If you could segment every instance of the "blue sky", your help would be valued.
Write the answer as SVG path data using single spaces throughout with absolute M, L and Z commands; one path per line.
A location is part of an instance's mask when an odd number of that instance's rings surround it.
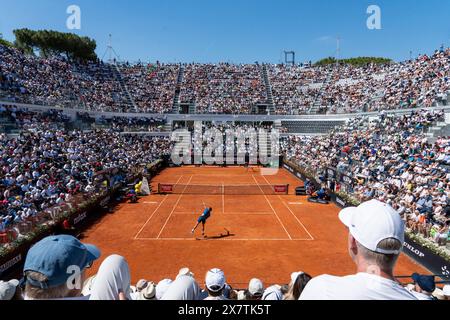
M 17 28 L 50 29 L 66 32 L 67 6 L 74 4 L 81 8 L 81 30 L 74 33 L 94 38 L 98 45 L 97 53 L 102 58 L 107 46 L 109 33 L 113 34 L 113 46 L 121 58 L 128 61 L 197 62 L 216 62 L 221 61 L 238 63 L 269 62 L 276 63 L 281 62 L 283 49 L 296 51 L 298 61 L 315 61 L 321 58 L 336 55 L 336 37 L 341 37 L 341 57 L 368 56 L 383 56 L 399 61 L 407 59 L 411 49 L 414 56 L 420 53 L 431 53 L 441 45 L 450 46 L 450 1 L 442 0 L 276 0 L 117 0 L 0 0 L 0 31 L 7 40 L 14 40 L 12 30 Z M 365 26 L 369 16 L 366 12 L 368 5 L 378 5 L 381 9 L 382 30 L 370 30 Z

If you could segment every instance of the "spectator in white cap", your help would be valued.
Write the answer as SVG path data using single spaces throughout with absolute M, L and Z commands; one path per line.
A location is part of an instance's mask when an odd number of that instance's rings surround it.
M 395 265 L 402 250 L 404 239 L 404 223 L 399 214 L 391 207 L 376 200 L 372 200 L 357 207 L 346 208 L 340 212 L 339 217 L 343 224 L 348 227 L 348 247 L 349 253 L 356 266 L 357 274 L 344 277 L 338 277 L 327 275 L 323 275 L 313 279 L 308 283 L 300 296 L 300 300 L 416 300 L 415 296 L 410 293 L 400 284 L 395 279 L 393 273 Z
M 226 281 L 224 273 L 222 270 L 215 268 L 207 272 L 205 280 L 206 288 L 208 295 L 204 300 L 228 300 L 224 295 L 224 290 L 226 285 Z
M 21 300 L 19 299 L 20 295 L 19 281 L 14 279 L 7 282 L 1 281 L 0 282 L 0 301 Z
M 172 280 L 170 279 L 162 279 L 156 286 L 156 298 L 157 300 L 161 300 L 165 293 L 172 283 Z
M 172 300 L 176 301 L 181 300 L 185 300 L 189 301 L 198 300 L 200 294 L 200 290 L 198 285 L 194 278 L 187 276 L 180 276 L 173 282 L 170 285 L 160 300 Z
M 283 300 L 283 294 L 279 285 L 275 285 L 268 287 L 264 292 L 262 298 L 262 300 Z
M 89 300 L 132 300 L 131 295 L 131 278 L 128 263 L 124 258 L 118 255 L 111 255 L 103 261 L 99 269 L 94 282 Z
M 191 272 L 189 268 L 185 267 L 180 269 L 178 274 L 176 278 L 180 277 L 181 276 L 190 276 L 190 277 L 194 278 L 194 273 Z
M 298 300 L 305 287 L 307 284 L 312 278 L 311 276 L 303 272 L 295 272 L 291 274 L 291 281 L 288 287 L 288 291 L 287 292 L 284 296 L 284 300 Z
M 450 301 L 450 285 L 445 285 L 442 290 L 443 292 L 444 300 Z
M 263 282 L 259 279 L 254 278 L 250 280 L 248 287 L 248 289 L 244 291 L 241 295 L 240 300 L 261 300 L 262 296 L 264 292 L 264 287 Z M 238 296 L 239 298 L 239 293 Z

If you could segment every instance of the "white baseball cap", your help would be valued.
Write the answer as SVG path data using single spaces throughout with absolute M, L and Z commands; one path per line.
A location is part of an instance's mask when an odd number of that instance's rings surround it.
M 403 244 L 404 240 L 405 225 L 399 214 L 390 206 L 377 200 L 372 200 L 362 204 L 357 207 L 351 207 L 344 209 L 339 213 L 339 217 L 342 223 L 348 227 L 351 235 L 362 245 L 371 251 L 383 254 L 400 254 L 401 250 L 385 250 L 377 248 L 380 242 L 387 239 L 392 238 L 396 239 Z
M 217 292 L 223 289 L 225 285 L 225 276 L 223 271 L 219 269 L 215 268 L 210 270 L 209 270 L 206 275 L 205 282 L 208 289 L 214 292 Z
M 254 278 L 249 282 L 249 286 L 248 289 L 251 295 L 254 296 L 262 296 L 262 295 L 264 292 L 264 286 L 261 280 Z
M 14 296 L 16 292 L 16 290 L 19 285 L 19 281 L 14 279 L 7 282 L 1 281 L 0 282 L 0 300 L 7 301 L 11 300 Z
M 446 285 L 444 286 L 442 291 L 443 291 L 444 296 L 449 296 L 450 298 L 450 285 Z
M 185 267 L 180 269 L 178 274 L 176 278 L 177 279 L 182 276 L 187 276 L 194 277 L 194 273 L 191 272 L 189 268 Z
M 283 295 L 281 291 L 279 286 L 274 285 L 266 289 L 262 297 L 262 300 L 281 300 L 283 299 Z

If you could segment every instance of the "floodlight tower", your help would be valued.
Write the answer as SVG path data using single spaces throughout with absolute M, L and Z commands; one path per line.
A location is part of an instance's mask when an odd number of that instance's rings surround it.
M 293 51 L 284 51 L 285 59 L 285 61 L 286 65 L 290 65 L 294 66 L 295 64 L 295 52 Z
M 108 53 L 109 58 L 108 61 L 109 63 L 113 63 L 114 62 L 113 57 L 114 55 L 114 58 L 117 62 L 120 58 L 117 54 L 112 45 L 112 36 L 113 35 L 109 34 L 109 39 L 107 48 L 102 58 L 103 61 L 104 59 L 104 58 Z

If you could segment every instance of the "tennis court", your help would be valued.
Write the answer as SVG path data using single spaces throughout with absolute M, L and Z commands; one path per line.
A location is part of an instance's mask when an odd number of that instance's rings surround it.
M 306 198 L 294 196 L 295 190 L 302 183 L 283 168 L 276 175 L 262 176 L 258 168 L 250 170 L 240 167 L 183 167 L 166 169 L 151 182 L 154 191 L 161 184 L 171 186 L 172 193 L 152 195 L 141 199 L 138 204 L 121 204 L 115 213 L 104 217 L 84 234 L 83 241 L 94 243 L 102 250 L 102 259 L 113 252 L 127 257 L 135 281 L 143 278 L 154 281 L 175 277 L 181 267 L 189 267 L 201 282 L 207 270 L 213 267 L 222 268 L 226 273 L 228 282 L 235 287 L 245 287 L 251 278 L 259 277 L 269 284 L 289 282 L 289 274 L 294 271 L 305 271 L 314 276 L 323 273 L 345 275 L 355 271 L 347 252 L 347 230 L 338 220 L 339 208 L 332 204 L 324 205 L 309 203 Z M 206 225 L 206 239 L 201 238 L 201 226 L 193 236 L 191 230 L 206 206 L 214 209 Z M 403 255 L 397 269 L 397 275 L 409 275 L 414 272 L 427 272 Z M 273 192 L 273 190 L 284 191 L 280 187 L 289 185 L 289 192 Z

